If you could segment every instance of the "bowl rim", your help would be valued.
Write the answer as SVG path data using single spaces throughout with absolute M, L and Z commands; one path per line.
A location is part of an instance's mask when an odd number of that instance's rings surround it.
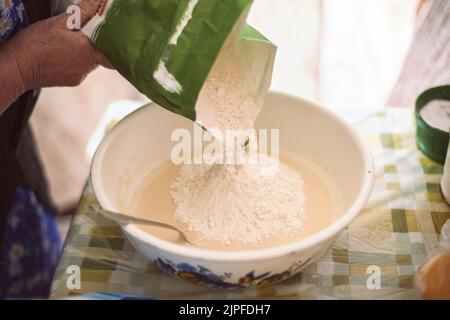
M 268 94 L 278 96 L 284 99 L 293 99 L 300 103 L 306 104 L 336 121 L 351 135 L 362 154 L 366 173 L 363 177 L 362 188 L 352 205 L 335 221 L 323 229 L 303 239 L 275 247 L 236 251 L 225 251 L 191 247 L 173 243 L 146 232 L 133 223 L 121 227 L 126 236 L 129 235 L 160 250 L 174 255 L 210 261 L 242 261 L 263 260 L 306 250 L 325 242 L 331 238 L 336 236 L 358 215 L 365 205 L 371 193 L 374 182 L 374 163 L 372 155 L 367 145 L 352 126 L 339 116 L 318 102 L 278 91 L 270 90 Z M 105 193 L 101 191 L 101 164 L 102 156 L 114 134 L 126 123 L 126 119 L 130 119 L 145 108 L 139 108 L 126 116 L 103 138 L 94 155 L 90 170 L 90 178 L 93 192 L 100 205 L 107 210 L 115 210 Z M 154 102 L 145 106 L 148 107 L 158 106 Z

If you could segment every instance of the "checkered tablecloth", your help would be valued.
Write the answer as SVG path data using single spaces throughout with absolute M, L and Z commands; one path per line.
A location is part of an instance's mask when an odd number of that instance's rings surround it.
M 215 290 L 193 285 L 165 274 L 152 263 L 142 257 L 124 237 L 119 228 L 109 221 L 89 213 L 88 205 L 96 202 L 90 184 L 86 186 L 66 241 L 62 257 L 54 277 L 51 298 L 56 299 L 96 292 L 110 292 L 166 299 L 239 299 L 244 298 L 301 299 L 374 299 L 378 298 L 395 299 L 409 299 L 418 297 L 414 287 L 414 276 L 418 268 L 435 248 L 441 228 L 450 215 L 450 207 L 442 200 L 439 185 L 443 167 L 423 157 L 416 148 L 415 144 L 413 116 L 411 110 L 389 108 L 375 114 L 347 117 L 355 126 L 370 146 L 376 163 L 376 180 L 373 192 L 365 209 L 349 226 L 321 259 L 299 275 L 272 287 L 237 291 Z M 81 278 L 80 289 L 68 289 L 67 282 L 69 266 L 79 266 Z M 369 266 L 375 266 L 380 272 L 380 289 L 369 289 L 367 285 Z

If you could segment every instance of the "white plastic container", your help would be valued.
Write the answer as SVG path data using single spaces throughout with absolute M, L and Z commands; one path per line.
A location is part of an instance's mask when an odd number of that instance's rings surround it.
M 450 144 L 447 152 L 446 161 L 444 167 L 443 175 L 441 181 L 441 191 L 444 198 L 447 203 L 450 204 Z

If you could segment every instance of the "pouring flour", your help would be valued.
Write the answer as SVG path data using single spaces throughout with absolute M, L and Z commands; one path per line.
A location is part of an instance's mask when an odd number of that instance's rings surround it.
M 234 242 L 254 244 L 274 234 L 295 232 L 302 228 L 304 217 L 304 205 L 305 199 L 302 176 L 285 165 L 277 166 L 277 171 L 272 174 L 264 174 L 263 167 L 271 161 L 280 161 L 268 155 L 260 154 L 256 163 L 250 164 L 245 161 L 241 165 L 232 161 L 209 164 L 184 164 L 172 186 L 171 194 L 176 206 L 175 217 L 187 225 L 189 230 L 197 233 L 199 237 L 228 244 Z M 223 139 L 225 146 L 221 151 L 236 150 L 228 137 L 237 137 L 237 148 L 241 147 L 243 138 L 252 139 L 256 136 L 246 137 L 241 135 L 252 129 L 260 108 L 244 87 L 239 61 L 232 43 L 226 43 L 206 80 L 198 100 L 197 114 L 204 127 L 217 129 L 217 135 Z M 247 152 L 243 157 L 249 157 Z
M 305 221 L 304 209 L 306 200 L 301 173 L 279 162 L 278 154 L 258 154 L 257 162 L 250 161 L 252 151 L 258 150 L 257 134 L 247 134 L 252 131 L 271 81 L 276 47 L 254 29 L 244 24 L 253 0 L 206 0 L 164 1 L 148 0 L 136 1 L 115 0 L 105 2 L 104 9 L 85 26 L 84 31 L 119 71 L 137 88 L 155 102 L 167 109 L 195 121 L 224 143 L 224 147 L 216 151 L 217 156 L 230 150 L 229 145 L 237 152 L 227 159 L 231 161 L 195 164 L 184 163 L 170 189 L 170 194 L 176 207 L 174 217 L 185 225 L 200 238 L 226 244 L 234 243 L 256 244 L 268 237 L 280 234 L 295 234 L 301 230 Z M 267 175 L 263 169 L 275 162 L 277 170 Z M 239 151 L 243 151 L 244 163 L 234 161 Z

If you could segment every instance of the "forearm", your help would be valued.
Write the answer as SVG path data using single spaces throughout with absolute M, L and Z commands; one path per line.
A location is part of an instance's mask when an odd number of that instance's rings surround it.
M 92 44 L 90 40 L 80 31 L 72 31 L 67 28 L 67 15 L 63 14 L 55 17 L 40 21 L 20 31 L 0 46 L 0 115 L 24 92 L 31 89 L 58 86 L 74 86 L 79 84 L 84 78 L 89 73 L 99 64 L 110 67 L 110 63 L 104 57 Z M 96 13 L 101 0 L 84 0 L 80 3 L 81 11 L 81 21 L 85 23 Z
M 0 117 L 15 100 L 27 90 L 23 73 L 21 69 L 23 66 L 19 65 L 20 63 L 17 58 L 19 54 L 10 48 L 7 43 L 0 47 L 0 109 Z

